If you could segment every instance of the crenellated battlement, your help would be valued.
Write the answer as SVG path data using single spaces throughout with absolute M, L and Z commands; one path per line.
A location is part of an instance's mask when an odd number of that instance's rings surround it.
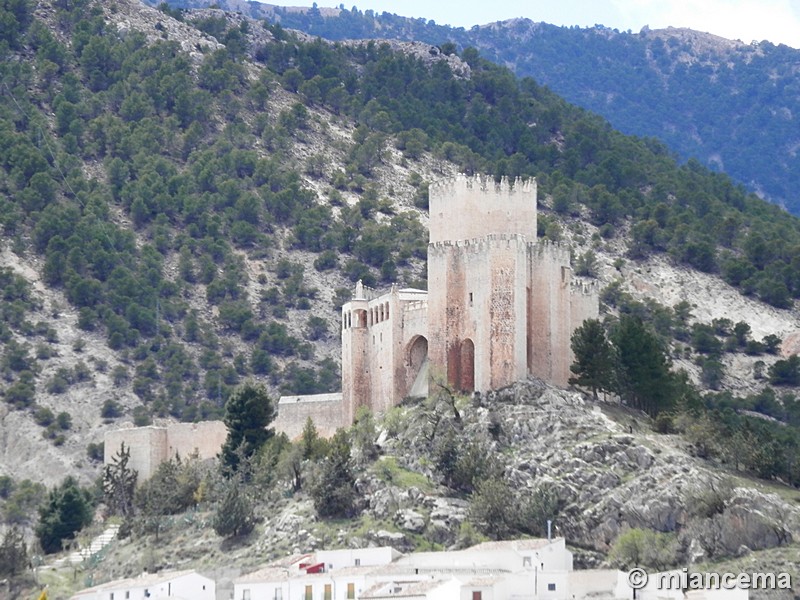
M 496 183 L 493 178 L 479 175 L 471 176 L 460 175 L 454 178 L 431 185 L 429 189 L 430 241 L 435 242 L 473 239 L 494 234 L 522 234 L 532 241 L 536 238 L 537 222 L 537 208 L 536 204 L 537 188 L 535 179 L 524 180 L 520 178 L 511 181 L 507 177 Z
M 539 261 L 546 260 L 554 261 L 560 264 L 571 265 L 571 256 L 569 244 L 559 242 L 555 242 L 548 240 L 539 240 L 537 243 L 529 245 L 529 252 L 532 258 Z
M 419 301 L 415 301 L 409 302 L 403 305 L 402 310 L 404 314 L 410 314 L 417 313 L 421 311 L 427 311 L 428 307 L 428 303 L 427 300 L 421 300 Z
M 464 240 L 447 240 L 429 243 L 429 254 L 441 255 L 448 252 L 454 248 L 460 248 L 469 253 L 478 253 L 496 249 L 507 249 L 512 247 L 518 247 L 521 245 L 527 248 L 531 244 L 523 234 L 490 234 L 483 237 Z
M 524 179 L 518 177 L 513 180 L 503 176 L 498 183 L 493 177 L 478 174 L 471 176 L 459 174 L 454 177 L 430 184 L 429 189 L 429 198 L 438 200 L 457 199 L 467 193 L 481 192 L 485 194 L 491 194 L 498 199 L 509 198 L 520 198 L 525 199 L 532 197 L 535 201 L 537 190 L 537 183 L 534 178 Z
M 586 296 L 594 296 L 599 294 L 600 288 L 599 283 L 594 280 L 590 280 L 583 278 L 576 278 L 571 281 L 570 288 L 571 293 L 574 294 Z

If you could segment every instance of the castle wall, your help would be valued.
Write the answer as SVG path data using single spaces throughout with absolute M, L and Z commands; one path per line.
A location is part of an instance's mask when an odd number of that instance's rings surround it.
M 227 437 L 227 429 L 223 421 L 207 421 L 195 423 L 177 423 L 170 425 L 166 428 L 166 460 L 178 455 L 183 459 L 195 454 L 202 460 L 213 458 L 219 453 Z
M 339 427 L 348 427 L 350 422 L 344 423 L 343 418 L 343 405 L 341 393 L 333 393 L 304 396 L 287 396 L 281 397 L 278 403 L 278 415 L 273 423 L 276 433 L 284 433 L 292 440 L 300 437 L 307 420 L 310 416 L 319 434 L 325 437 L 331 437 Z
M 130 455 L 128 466 L 138 472 L 138 481 L 147 480 L 153 473 L 159 464 L 167 459 L 167 433 L 165 428 L 150 426 L 136 428 L 132 427 L 106 432 L 104 438 L 104 464 L 110 464 L 124 442 L 126 449 L 130 449 Z
M 529 246 L 530 282 L 530 309 L 528 319 L 528 364 L 530 373 L 555 385 L 566 386 L 569 377 L 571 320 L 570 289 L 571 272 L 568 249 L 548 242 L 540 242 Z
M 480 350 L 487 364 L 485 369 L 490 370 L 490 378 L 486 386 L 481 386 L 480 391 L 505 387 L 527 376 L 527 350 L 525 325 L 527 318 L 527 285 L 528 281 L 527 242 L 523 236 L 515 236 L 508 238 L 497 236 L 490 236 L 487 243 L 490 262 L 491 278 L 487 319 L 489 329 L 488 346 Z
M 518 178 L 512 182 L 505 178 L 499 183 L 488 177 L 459 175 L 452 179 L 432 184 L 429 188 L 429 226 L 431 243 L 446 241 L 467 240 L 483 237 L 490 234 L 520 234 L 532 241 L 536 239 L 537 231 L 536 180 L 522 180 Z
M 570 291 L 570 341 L 573 332 L 582 325 L 586 319 L 599 319 L 599 291 L 596 283 L 588 283 L 581 281 L 574 281 Z M 571 365 L 574 361 L 574 354 L 570 346 L 569 361 Z
M 369 403 L 372 396 L 369 356 L 367 322 L 367 315 L 368 303 L 365 298 L 358 298 L 344 305 L 342 312 L 342 385 L 343 397 L 342 401 L 343 421 L 347 423 L 352 423 L 358 407 Z
M 517 323 L 525 321 L 527 272 L 526 239 L 519 235 L 489 235 L 482 239 L 465 241 L 433 243 L 429 246 L 428 261 L 429 300 L 428 321 L 431 372 L 458 391 L 484 391 L 506 386 L 527 374 L 525 329 L 517 327 Z
M 599 292 L 596 284 L 579 281 L 574 284 L 570 292 L 571 316 L 572 331 L 578 327 L 587 319 L 595 319 L 599 318 Z
M 413 394 L 427 396 L 428 386 L 429 358 L 428 304 L 426 295 L 424 300 L 412 299 L 401 303 L 401 317 L 402 321 L 399 326 L 401 331 L 397 337 L 399 350 L 396 354 L 394 366 L 396 386 L 395 395 L 395 404 Z
M 159 464 L 178 455 L 182 458 L 186 458 L 196 453 L 201 460 L 213 458 L 218 454 L 227 436 L 227 429 L 222 421 L 208 421 L 196 423 L 177 423 L 164 427 L 151 426 L 143 427 L 130 427 L 106 432 L 104 439 L 104 464 L 110 464 L 123 442 L 130 451 L 129 466 L 137 471 L 139 481 L 143 481 L 152 476 Z
M 370 386 L 371 393 L 370 404 L 373 412 L 382 412 L 394 405 L 396 391 L 394 369 L 397 353 L 403 350 L 397 346 L 402 343 L 401 322 L 397 314 L 398 307 L 396 295 L 389 294 L 380 297 L 369 307 L 369 315 L 367 339 Z

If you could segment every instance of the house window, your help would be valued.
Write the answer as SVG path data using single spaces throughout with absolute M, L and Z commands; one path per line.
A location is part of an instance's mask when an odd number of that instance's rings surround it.
M 549 590 L 547 591 L 556 591 L 556 584 L 554 583 L 548 583 L 547 589 Z
M 355 598 L 355 590 L 354 583 L 348 583 L 347 586 L 347 597 L 346 595 L 347 600 L 354 600 Z
M 523 557 L 523 567 L 531 567 L 532 565 L 531 557 L 527 556 L 525 557 Z
M 251 591 L 248 589 L 244 589 L 242 592 L 242 600 L 251 600 Z
M 472 600 L 482 600 L 482 592 L 480 591 L 473 591 L 472 594 Z
M 110 600 L 114 600 L 114 593 L 112 593 L 114 592 L 110 593 Z
M 361 564 L 361 560 L 360 558 L 356 558 L 355 561 L 355 566 L 360 566 Z
M 332 595 L 331 584 L 325 584 L 324 589 L 324 600 L 332 600 Z
M 312 585 L 306 585 L 305 588 L 305 600 L 313 600 L 313 596 Z
M 473 304 L 473 294 L 471 291 L 469 294 L 469 305 L 472 306 Z
M 274 594 L 274 600 L 282 600 L 282 588 L 276 588 Z

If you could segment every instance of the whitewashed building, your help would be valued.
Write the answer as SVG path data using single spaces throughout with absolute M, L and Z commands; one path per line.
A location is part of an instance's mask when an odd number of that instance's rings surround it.
M 573 571 L 572 553 L 566 549 L 564 538 L 538 539 L 483 543 L 461 551 L 441 552 L 423 552 L 403 555 L 388 547 L 351 550 L 321 551 L 314 554 L 294 556 L 237 579 L 234 583 L 234 600 L 377 600 L 383 598 L 417 598 L 431 600 L 498 600 L 505 597 L 523 600 L 572 599 L 570 575 Z M 612 572 L 607 587 L 610 593 L 616 582 L 616 572 Z M 584 581 L 577 587 L 583 590 L 590 586 Z
M 216 585 L 214 580 L 199 574 L 192 570 L 144 574 L 138 577 L 118 580 L 102 584 L 83 590 L 72 596 L 71 600 L 155 600 L 159 599 L 186 600 L 216 600 Z
M 661 574 L 651 574 L 649 585 L 635 591 L 628 583 L 628 574 L 615 570 L 573 570 L 573 554 L 567 549 L 563 538 L 486 542 L 458 551 L 412 553 L 403 555 L 389 547 L 328 551 L 293 556 L 237 579 L 234 583 L 234 600 L 584 600 L 748 600 L 747 590 L 662 590 L 655 583 Z

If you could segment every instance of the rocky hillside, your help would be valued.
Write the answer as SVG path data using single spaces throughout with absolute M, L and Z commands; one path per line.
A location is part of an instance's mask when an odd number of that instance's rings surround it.
M 553 512 L 531 510 L 530 516 L 554 518 L 555 533 L 568 538 L 580 568 L 608 566 L 608 550 L 619 535 L 635 527 L 664 533 L 667 553 L 675 563 L 701 565 L 722 570 L 735 563 L 742 570 L 791 571 L 797 594 L 800 521 L 797 491 L 756 482 L 696 456 L 695 450 L 681 437 L 655 434 L 648 419 L 615 403 L 593 403 L 578 394 L 527 382 L 489 395 L 476 402 L 458 401 L 459 421 L 454 420 L 446 404 L 432 400 L 395 409 L 379 426 L 380 455 L 356 468 L 359 514 L 348 520 L 319 519 L 307 488 L 290 494 L 287 486 L 266 493 L 258 507 L 259 525 L 251 535 L 231 542 L 222 540 L 212 531 L 213 505 L 201 504 L 196 510 L 163 520 L 159 536 L 116 541 L 104 551 L 103 560 L 82 567 L 83 576 L 98 581 L 138 574 L 142 568 L 196 568 L 217 578 L 223 598 L 234 578 L 270 560 L 319 548 L 391 545 L 400 550 L 466 546 L 482 538 L 475 528 L 480 522 L 476 501 L 508 507 L 516 498 L 539 497 L 545 492 L 558 500 Z M 470 497 L 443 486 L 436 448 L 452 435 L 459 443 L 497 457 L 497 467 L 507 483 L 502 496 L 493 499 L 484 483 Z M 49 567 L 39 574 L 58 597 L 76 586 L 69 573 Z M 753 592 L 753 598 L 791 598 L 762 592 Z M 530 523 L 528 531 L 542 534 L 544 523 Z M 434 427 L 431 415 L 439 412 L 441 417 Z M 719 562 L 730 556 L 738 563 Z M 493 521 L 492 527 L 502 527 L 502 521 Z
M 509 67 L 519 76 L 530 76 L 575 104 L 604 116 L 617 129 L 635 135 L 657 137 L 684 160 L 694 158 L 715 170 L 722 171 L 767 198 L 797 214 L 800 204 L 797 194 L 797 127 L 793 127 L 798 111 L 796 82 L 800 51 L 767 41 L 731 40 L 687 29 L 673 28 L 622 32 L 600 26 L 591 28 L 559 27 L 523 18 L 475 26 L 469 29 L 442 26 L 423 18 L 345 9 L 291 9 L 257 3 L 220 3 L 216 4 L 329 39 L 376 38 L 424 41 L 435 45 L 454 43 L 458 48 L 475 47 L 487 58 Z M 210 1 L 171 0 L 170 6 L 193 7 L 208 5 Z

